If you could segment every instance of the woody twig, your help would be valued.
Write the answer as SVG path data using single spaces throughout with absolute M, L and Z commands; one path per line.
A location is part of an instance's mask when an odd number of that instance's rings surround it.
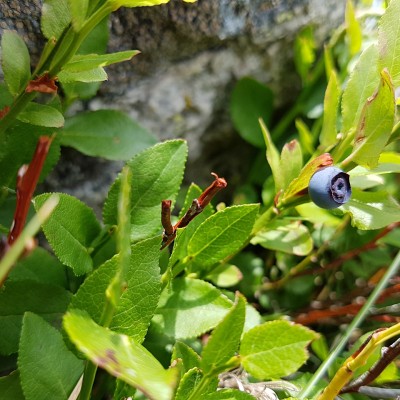
M 176 236 L 177 229 L 186 227 L 195 217 L 201 213 L 219 191 L 227 186 L 227 181 L 223 178 L 219 178 L 216 173 L 212 173 L 215 179 L 210 186 L 205 189 L 198 199 L 194 199 L 190 207 L 179 221 L 173 226 L 171 223 L 171 200 L 163 200 L 161 210 L 161 220 L 164 230 L 162 240 L 161 250 L 163 249 L 173 242 Z

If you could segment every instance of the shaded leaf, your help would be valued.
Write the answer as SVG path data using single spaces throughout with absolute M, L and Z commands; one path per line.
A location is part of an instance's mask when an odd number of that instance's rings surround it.
M 26 400 L 23 394 L 21 385 L 20 380 L 19 372 L 16 370 L 9 374 L 10 375 L 0 377 L 0 400 Z
M 42 31 L 44 35 L 47 39 L 51 39 L 53 37 L 57 39 L 60 37 L 64 30 L 69 24 L 71 20 L 70 9 L 69 11 L 68 0 L 44 0 L 42 9 L 41 26 Z
M 72 268 L 76 275 L 82 275 L 92 270 L 93 264 L 90 254 L 92 250 L 90 246 L 93 241 L 100 233 L 100 225 L 95 216 L 94 211 L 76 198 L 70 195 L 59 193 L 60 201 L 51 216 L 43 225 L 43 230 L 47 238 L 55 253 L 62 263 Z M 34 206 L 37 211 L 52 194 L 42 194 L 34 198 Z
M 30 311 L 40 315 L 48 321 L 55 324 L 59 322 L 69 303 L 72 294 L 61 287 L 32 281 L 16 281 L 14 282 L 7 282 L 0 291 L 0 325 L 2 328 L 0 331 L 0 353 L 6 355 L 17 352 L 23 316 L 26 311 Z
M 251 78 L 242 78 L 236 85 L 232 93 L 230 107 L 231 118 L 236 129 L 242 138 L 254 146 L 262 148 L 264 145 L 264 141 L 259 126 L 259 118 L 263 119 L 268 124 L 270 120 L 273 107 L 273 93 L 268 87 Z
M 252 329 L 246 333 L 243 337 L 240 349 L 240 355 L 242 360 L 242 364 L 246 371 L 258 379 L 277 379 L 295 372 L 308 358 L 306 347 L 312 340 L 318 337 L 316 333 L 300 325 L 293 324 L 284 320 L 277 320 L 275 321 L 267 322 Z
M 177 278 L 172 281 L 171 287 L 168 287 L 162 292 L 157 310 L 152 322 L 165 334 L 178 339 L 182 339 L 196 337 L 213 328 L 218 324 L 227 313 L 233 304 L 217 289 L 210 284 L 201 280 L 185 278 Z
M 101 157 L 112 160 L 126 160 L 131 158 L 137 153 L 155 143 L 155 139 L 142 127 L 125 114 L 115 110 L 100 110 L 96 111 L 81 113 L 66 120 L 64 128 L 61 133 L 61 145 L 72 147 L 87 155 Z
M 69 311 L 64 318 L 64 327 L 73 343 L 93 362 L 113 375 L 144 392 L 148 397 L 159 400 L 170 400 L 172 396 L 178 371 L 172 368 L 165 370 L 155 357 L 146 349 L 133 341 L 127 336 L 115 333 L 108 329 L 99 326 L 90 319 L 87 314 L 76 311 Z
M 201 367 L 202 371 L 206 374 L 214 372 L 215 374 L 222 367 L 234 356 L 238 349 L 240 343 L 240 339 L 242 334 L 245 320 L 246 303 L 245 298 L 241 295 L 237 293 L 236 301 L 230 311 L 216 327 L 213 331 L 202 353 Z
M 253 400 L 256 398 L 250 394 L 234 389 L 224 389 L 213 393 L 209 394 L 204 397 L 205 400 Z
M 341 207 L 343 211 L 350 214 L 352 219 L 352 224 L 358 228 L 364 230 L 379 229 L 385 227 L 391 223 L 400 221 L 400 208 L 398 203 L 385 191 L 369 192 L 365 192 L 355 189 L 354 188 L 350 201 Z
M 188 244 L 188 261 L 198 268 L 205 270 L 241 248 L 250 235 L 259 209 L 259 205 L 249 204 L 251 205 L 232 206 L 218 212 L 210 217 L 200 225 L 191 238 Z
M 5 30 L 2 35 L 1 44 L 1 49 L 2 67 L 5 81 L 11 94 L 15 96 L 25 87 L 29 80 L 31 75 L 30 68 L 30 56 L 26 45 L 22 38 L 16 33 L 11 31 Z
M 78 359 L 66 346 L 60 333 L 41 318 L 33 313 L 27 312 L 24 316 L 21 334 L 18 362 L 18 366 L 21 377 L 21 384 L 27 400 L 62 400 L 66 399 L 75 386 L 83 371 L 84 366 L 83 361 Z
M 131 232 L 131 241 L 137 241 L 155 234 L 161 227 L 161 200 L 168 199 L 174 201 L 183 176 L 183 172 L 187 154 L 187 147 L 186 142 L 179 140 L 170 140 L 156 145 L 135 156 L 128 164 L 132 171 L 132 178 L 131 221 L 132 225 Z M 103 219 L 106 224 L 116 225 L 118 195 L 120 184 L 119 176 L 111 187 L 107 198 L 103 208 Z
M 25 108 L 25 109 L 18 114 L 17 119 L 23 122 L 35 125 L 46 127 L 53 127 L 58 128 L 64 126 L 64 118 L 62 114 L 55 108 L 50 106 L 31 102 Z

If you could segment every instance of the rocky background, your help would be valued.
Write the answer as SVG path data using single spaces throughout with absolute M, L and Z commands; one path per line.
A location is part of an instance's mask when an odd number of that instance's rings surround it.
M 107 68 L 110 80 L 103 84 L 97 97 L 86 103 L 78 105 L 77 109 L 115 108 L 127 112 L 160 139 L 181 137 L 188 139 L 190 151 L 186 179 L 204 185 L 210 182 L 209 172 L 214 171 L 223 176 L 232 184 L 245 180 L 246 169 L 254 154 L 254 149 L 243 141 L 235 132 L 229 117 L 229 97 L 235 82 L 243 76 L 251 76 L 270 86 L 275 94 L 276 106 L 282 107 L 291 102 L 298 91 L 300 82 L 294 71 L 293 54 L 293 41 L 300 29 L 308 24 L 314 26 L 317 40 L 321 44 L 344 19 L 345 0 L 203 0 L 190 4 L 177 0 L 172 0 L 168 5 L 120 10 L 111 17 L 109 52 L 137 49 L 143 53 L 131 61 Z M 92 206 L 101 204 L 111 182 L 120 168 L 120 163 L 91 159 L 68 149 L 63 155 L 62 161 L 47 182 L 47 189 L 60 190 L 74 194 Z M 2 29 L 14 29 L 24 36 L 35 59 L 43 44 L 43 38 L 40 33 L 40 0 L 2 0 L 0 4 L 0 35 Z

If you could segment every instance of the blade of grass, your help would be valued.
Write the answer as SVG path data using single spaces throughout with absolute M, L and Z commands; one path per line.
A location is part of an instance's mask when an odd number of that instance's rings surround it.
M 345 347 L 349 339 L 352 335 L 355 329 L 359 327 L 364 320 L 368 315 L 369 311 L 374 304 L 389 281 L 398 271 L 400 264 L 400 251 L 399 251 L 381 280 L 375 288 L 364 305 L 348 327 L 345 333 L 335 349 L 330 354 L 328 358 L 322 363 L 304 389 L 299 395 L 298 398 L 302 400 L 308 397 L 316 385 L 316 383 L 322 379 L 335 360 Z

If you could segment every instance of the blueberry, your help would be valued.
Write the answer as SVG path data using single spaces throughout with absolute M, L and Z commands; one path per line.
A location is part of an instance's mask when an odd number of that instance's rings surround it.
M 318 206 L 322 208 L 329 209 L 337 208 L 348 201 L 351 196 L 351 188 L 348 174 L 336 167 L 325 167 L 314 173 L 310 180 L 308 190 L 311 200 Z

